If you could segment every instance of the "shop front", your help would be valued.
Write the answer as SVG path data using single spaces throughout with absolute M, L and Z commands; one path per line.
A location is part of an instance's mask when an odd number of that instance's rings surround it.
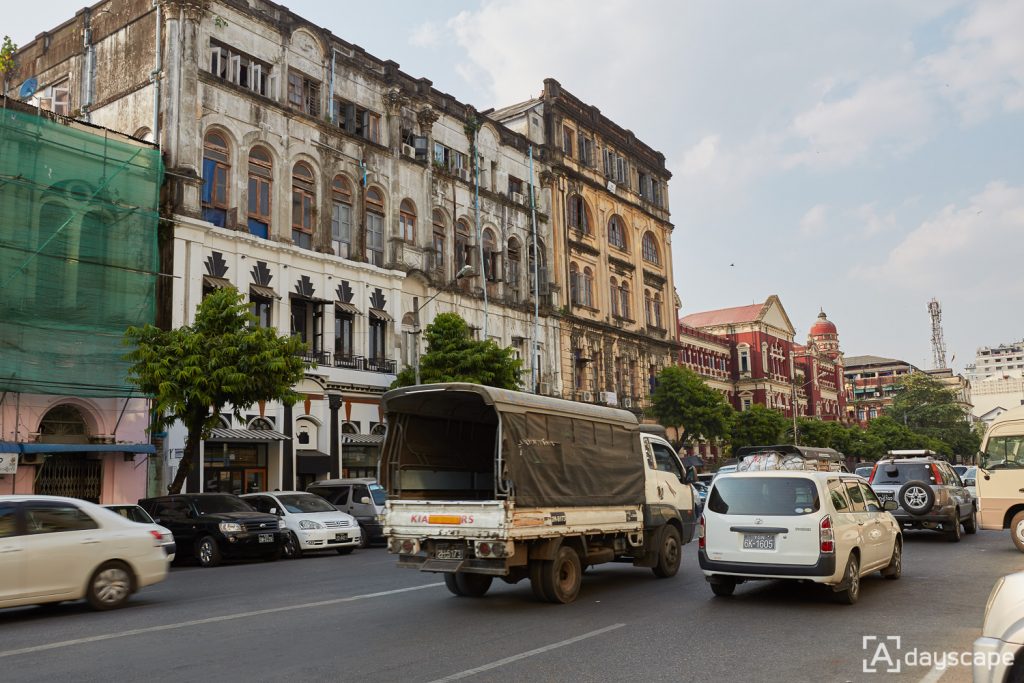
M 342 461 L 341 474 L 342 478 L 358 478 L 367 477 L 376 478 L 378 474 L 378 464 L 384 437 L 380 434 L 342 434 Z
M 210 438 L 204 442 L 202 464 L 201 490 L 205 492 L 218 492 L 238 495 L 268 491 L 281 486 L 283 456 L 281 442 L 289 438 L 273 430 L 213 429 Z

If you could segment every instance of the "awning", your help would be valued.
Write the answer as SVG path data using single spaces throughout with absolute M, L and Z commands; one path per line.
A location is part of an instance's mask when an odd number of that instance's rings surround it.
M 302 450 L 297 452 L 296 459 L 296 468 L 298 474 L 308 474 L 319 475 L 331 473 L 331 457 L 329 454 L 314 450 Z
M 393 318 L 385 311 L 380 309 L 374 308 L 370 308 L 369 311 L 370 316 L 375 319 L 387 322 L 393 322 Z
M 272 287 L 254 284 L 250 284 L 249 288 L 251 293 L 252 293 L 265 298 L 270 298 L 279 299 L 281 298 Z
M 360 315 L 362 314 L 360 310 L 354 304 L 337 301 L 335 303 L 337 309 L 344 312 L 349 313 L 356 315 Z
M 224 278 L 210 275 L 203 275 L 204 286 L 209 286 L 217 289 L 228 288 L 235 286 L 230 281 Z
M 379 445 L 383 443 L 384 439 L 384 435 L 378 434 L 370 434 L 366 435 L 360 434 L 342 434 L 342 444 L 355 445 Z
M 285 441 L 291 438 L 277 431 L 271 430 L 237 429 L 216 428 L 211 430 L 211 434 L 207 441 L 234 442 L 252 442 Z
M 64 453 L 89 452 L 147 453 L 152 454 L 156 452 L 155 446 L 151 444 L 53 444 L 10 442 L 0 442 L 0 452 L 15 453 L 47 453 L 51 454 Z

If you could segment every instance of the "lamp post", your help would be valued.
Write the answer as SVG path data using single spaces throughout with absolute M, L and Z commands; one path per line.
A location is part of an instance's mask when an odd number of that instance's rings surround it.
M 413 313 L 416 328 L 413 334 L 416 335 L 415 360 L 415 382 L 417 386 L 421 383 L 420 370 L 420 359 L 419 336 L 422 332 L 420 324 L 419 312 L 444 291 L 440 287 L 437 292 L 421 304 L 417 305 Z M 473 275 L 474 271 L 473 267 L 467 264 L 462 267 L 451 281 L 446 286 L 450 286 L 459 280 Z

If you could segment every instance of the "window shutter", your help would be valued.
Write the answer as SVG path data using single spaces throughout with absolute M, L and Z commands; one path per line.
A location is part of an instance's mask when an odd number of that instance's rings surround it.
M 343 105 L 344 109 L 344 127 L 347 132 L 354 134 L 355 132 L 355 104 L 346 103 Z
M 203 180 L 201 201 L 204 203 L 211 203 L 212 201 L 214 180 L 216 171 L 216 160 L 203 158 Z

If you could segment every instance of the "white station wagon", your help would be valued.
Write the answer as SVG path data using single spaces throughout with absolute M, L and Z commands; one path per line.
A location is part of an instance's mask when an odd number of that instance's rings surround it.
M 738 584 L 749 580 L 787 579 L 808 581 L 832 586 L 841 602 L 852 604 L 859 598 L 861 576 L 880 570 L 885 578 L 898 579 L 902 570 L 902 533 L 890 511 L 896 503 L 882 504 L 862 477 L 833 471 L 781 470 L 731 473 L 717 477 L 711 487 L 699 529 L 699 563 L 716 596 L 731 596 Z

